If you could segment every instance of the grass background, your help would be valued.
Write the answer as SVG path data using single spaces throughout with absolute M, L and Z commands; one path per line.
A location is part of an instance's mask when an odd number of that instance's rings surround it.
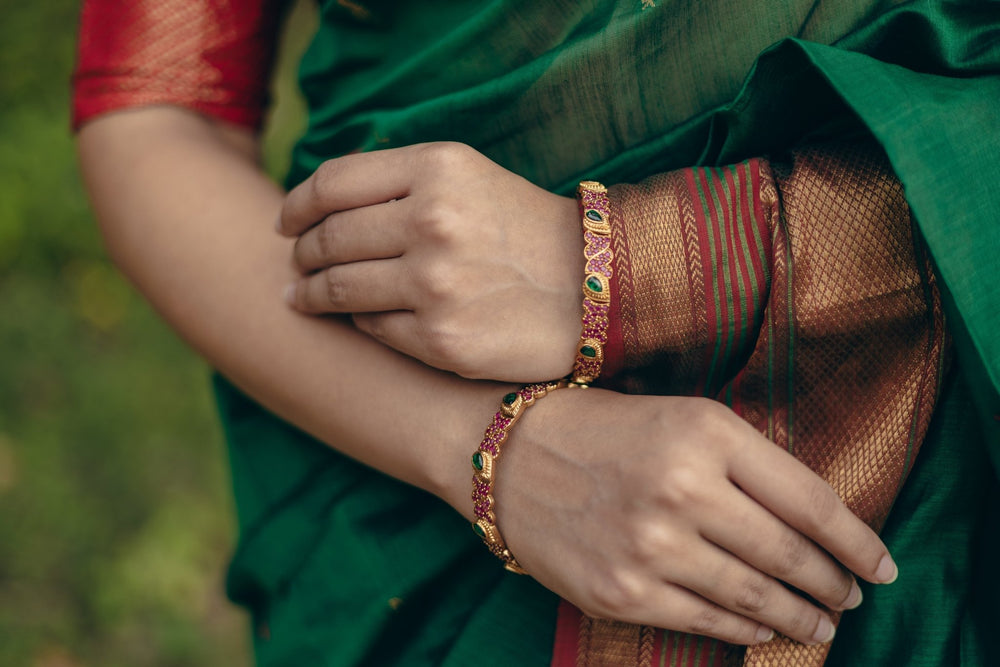
M 78 0 L 25 3 L 0 0 L 0 243 L 0 665 L 41 667 L 249 665 L 247 621 L 223 596 L 224 570 L 234 542 L 234 524 L 224 448 L 209 394 L 208 368 L 181 344 L 107 261 L 79 179 L 69 126 L 69 79 L 74 57 Z M 299 2 L 287 23 L 275 87 L 277 103 L 265 141 L 266 168 L 277 177 L 286 169 L 288 147 L 302 127 L 302 108 L 293 88 L 295 62 L 314 27 L 313 5 Z

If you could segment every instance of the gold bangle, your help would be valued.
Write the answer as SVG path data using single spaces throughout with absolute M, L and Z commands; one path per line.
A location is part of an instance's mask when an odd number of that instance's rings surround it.
M 582 332 L 571 377 L 572 384 L 588 385 L 597 379 L 601 372 L 608 332 L 608 315 L 610 306 L 613 251 L 611 247 L 610 204 L 605 186 L 595 181 L 583 181 L 578 185 L 577 194 L 580 205 L 585 244 L 585 274 L 583 284 L 583 305 Z
M 503 397 L 500 408 L 487 428 L 478 449 L 472 456 L 473 478 L 472 498 L 476 520 L 472 525 L 474 532 L 483 540 L 490 552 L 502 560 L 506 569 L 517 574 L 526 574 L 506 545 L 497 527 L 494 509 L 495 502 L 492 491 L 496 473 L 496 463 L 500 455 L 502 446 L 507 440 L 510 430 L 526 409 L 548 393 L 567 386 L 565 379 L 546 383 L 530 384 L 515 392 L 508 393 Z

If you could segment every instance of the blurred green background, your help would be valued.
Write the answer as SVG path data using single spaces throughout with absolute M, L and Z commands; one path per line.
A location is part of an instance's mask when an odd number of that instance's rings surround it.
M 233 506 L 229 491 L 225 450 L 209 393 L 209 370 L 164 325 L 107 260 L 80 182 L 69 128 L 69 78 L 73 63 L 79 0 L 49 0 L 32 4 L 0 0 L 0 487 L 0 665 L 41 667 L 251 664 L 246 617 L 223 597 L 224 570 L 234 542 Z M 313 5 L 300 2 L 287 22 L 275 88 L 277 103 L 265 141 L 267 170 L 278 177 L 286 168 L 288 147 L 302 125 L 301 104 L 294 91 L 295 60 L 313 31 Z

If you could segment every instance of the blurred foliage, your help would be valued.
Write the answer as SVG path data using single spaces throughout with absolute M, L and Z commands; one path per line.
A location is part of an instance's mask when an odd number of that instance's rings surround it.
M 250 664 L 246 619 L 223 596 L 224 569 L 233 546 L 234 526 L 223 442 L 213 410 L 206 367 L 165 326 L 107 261 L 79 179 L 69 128 L 69 77 L 74 59 L 77 0 L 24 3 L 0 0 L 0 267 L 0 665 L 44 667 Z M 301 105 L 294 93 L 294 60 L 313 30 L 313 8 L 304 4 L 291 15 L 276 88 L 276 121 L 266 140 L 266 163 L 275 175 L 286 167 L 288 146 L 302 125 Z

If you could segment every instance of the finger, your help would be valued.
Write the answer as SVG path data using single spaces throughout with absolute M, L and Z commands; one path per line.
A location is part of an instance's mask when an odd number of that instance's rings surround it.
M 401 200 L 339 212 L 328 216 L 324 221 L 308 230 L 296 241 L 293 256 L 295 263 L 302 272 L 308 272 L 334 265 L 365 260 L 383 259 L 401 256 L 405 248 L 404 223 L 406 211 Z
M 387 311 L 410 308 L 410 281 L 406 280 L 402 261 L 397 259 L 358 262 L 338 265 L 302 278 L 289 286 L 286 292 L 286 301 L 295 309 L 305 313 L 350 313 Z
M 730 460 L 729 478 L 754 499 L 790 526 L 814 541 L 850 570 L 872 583 L 889 583 L 895 579 L 896 567 L 883 543 L 871 529 L 848 509 L 829 485 L 807 467 L 783 450 L 775 446 L 747 426 L 749 435 L 744 446 Z
M 414 172 L 412 165 L 414 155 L 420 145 L 349 155 L 324 162 L 310 177 L 288 193 L 278 223 L 279 233 L 290 236 L 298 235 L 332 213 L 377 204 L 404 197 L 408 194 Z
M 630 622 L 677 630 L 683 632 L 711 637 L 733 644 L 742 645 L 756 644 L 768 641 L 774 637 L 774 631 L 770 627 L 724 608 L 682 587 L 667 583 L 654 598 L 653 608 L 637 618 L 628 618 L 622 619 Z
M 831 609 L 855 608 L 861 601 L 861 593 L 853 577 L 813 542 L 786 524 L 739 490 L 733 488 L 730 492 L 717 495 L 708 511 L 702 533 L 705 538 L 759 570 L 804 592 Z
M 357 328 L 381 342 L 405 355 L 419 359 L 426 359 L 427 351 L 421 343 L 424 339 L 420 332 L 416 314 L 408 310 L 396 310 L 391 312 L 363 313 L 355 314 L 352 318 Z
M 786 588 L 775 580 L 714 545 L 704 543 L 707 548 L 700 553 L 698 558 L 671 563 L 671 580 L 730 611 L 758 622 L 802 643 L 815 644 L 830 641 L 833 637 L 835 628 L 828 614 Z

